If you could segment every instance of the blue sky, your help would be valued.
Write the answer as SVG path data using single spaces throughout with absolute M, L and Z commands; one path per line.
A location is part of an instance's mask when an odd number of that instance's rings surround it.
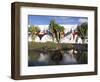
M 50 20 L 55 19 L 58 24 L 80 24 L 82 22 L 87 22 L 88 20 L 88 18 L 86 17 L 78 17 L 64 16 L 53 16 L 39 15 L 28 15 L 28 25 L 48 25 L 50 22 Z

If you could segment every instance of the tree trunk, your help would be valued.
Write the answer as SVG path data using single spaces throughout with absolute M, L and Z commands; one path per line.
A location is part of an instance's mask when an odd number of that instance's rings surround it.
M 84 44 L 85 43 L 85 39 L 82 39 L 82 43 Z
M 56 47 L 59 51 L 61 48 L 61 47 L 60 43 L 57 43 L 57 47 Z

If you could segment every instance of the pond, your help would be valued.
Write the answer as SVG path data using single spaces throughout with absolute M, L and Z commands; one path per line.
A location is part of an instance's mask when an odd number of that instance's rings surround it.
M 33 50 L 28 50 L 28 66 L 40 66 L 55 65 L 65 65 L 80 64 L 87 64 L 87 53 L 88 52 L 84 51 L 80 53 L 77 51 L 72 49 L 68 50 L 61 50 L 61 53 L 60 50 L 48 50 L 50 51 L 46 50 L 35 50 L 31 49 Z

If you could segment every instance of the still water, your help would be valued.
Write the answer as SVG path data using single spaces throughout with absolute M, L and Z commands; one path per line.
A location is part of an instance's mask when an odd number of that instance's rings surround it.
M 52 51 L 51 53 L 42 53 L 41 51 L 41 53 L 34 51 L 33 51 L 29 54 L 28 59 L 28 66 L 41 66 L 52 65 L 56 65 L 55 60 L 54 62 L 51 58 Z M 72 54 L 73 50 L 69 50 L 71 51 L 64 52 L 62 55 L 60 60 L 58 61 L 57 65 L 66 65 L 73 64 L 77 64 L 77 60 L 73 53 Z M 56 53 L 56 55 L 57 55 L 57 54 Z

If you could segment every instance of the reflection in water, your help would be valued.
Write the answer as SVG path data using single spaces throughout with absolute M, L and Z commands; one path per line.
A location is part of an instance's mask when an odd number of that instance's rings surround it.
M 37 66 L 50 65 L 55 65 L 54 61 L 51 60 L 51 55 L 46 53 L 40 53 L 37 59 L 35 60 L 31 60 L 31 58 L 27 58 L 30 59 L 28 61 L 28 65 L 31 66 Z M 62 56 L 63 56 L 61 61 L 59 61 L 59 65 L 64 65 L 73 64 L 77 64 L 77 61 L 73 53 L 72 54 L 72 49 L 71 51 L 65 52 L 64 53 Z M 35 55 L 35 54 L 34 53 L 34 55 Z M 36 55 L 37 55 L 37 54 L 36 53 Z
M 38 59 L 39 62 L 49 62 L 49 55 L 41 53 L 40 54 L 40 55 Z
M 61 60 L 60 64 L 76 64 L 77 62 L 76 58 L 70 54 L 64 53 L 62 61 Z

